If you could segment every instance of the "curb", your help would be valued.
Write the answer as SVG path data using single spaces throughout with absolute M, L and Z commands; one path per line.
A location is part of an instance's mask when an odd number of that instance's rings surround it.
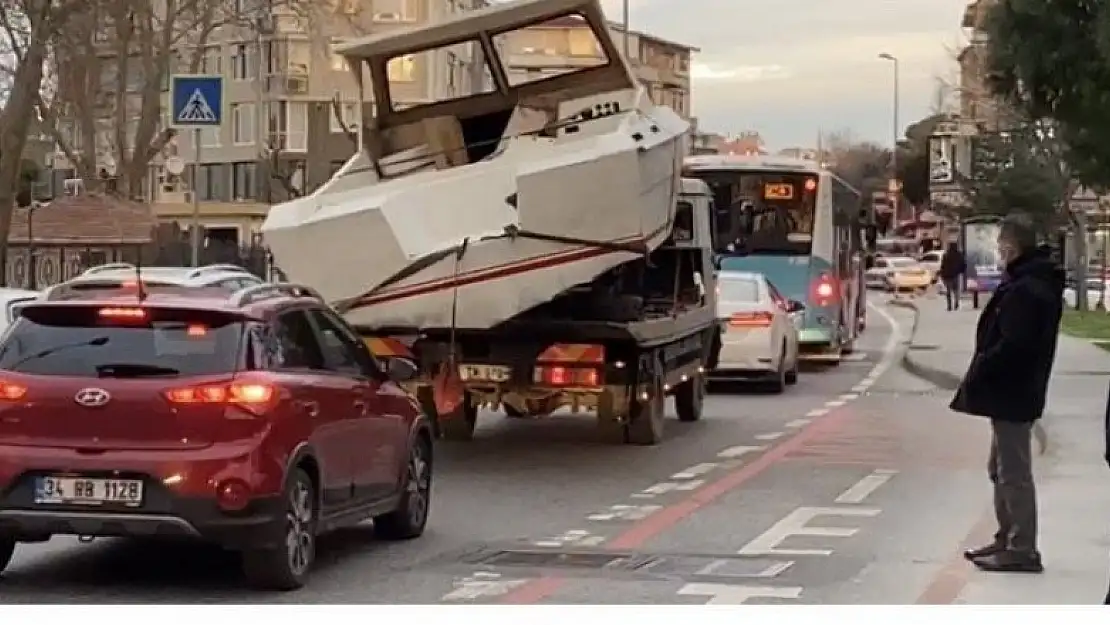
M 923 364 L 914 357 L 910 348 L 913 346 L 920 319 L 918 304 L 911 300 L 898 300 L 892 299 L 888 304 L 913 311 L 913 320 L 909 338 L 905 343 L 907 348 L 903 353 L 900 363 L 901 368 L 908 373 L 943 390 L 955 391 L 962 381 L 961 377 L 942 369 Z M 1039 455 L 1045 455 L 1049 447 L 1049 438 L 1047 432 L 1041 422 L 1037 420 L 1033 427 L 1033 434 L 1038 444 L 1039 450 Z

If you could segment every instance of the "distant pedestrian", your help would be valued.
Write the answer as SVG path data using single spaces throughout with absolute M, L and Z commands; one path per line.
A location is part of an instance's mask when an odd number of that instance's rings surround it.
M 994 505 L 998 529 L 991 544 L 963 552 L 966 558 L 985 571 L 1040 573 L 1043 568 L 1037 545 L 1037 509 L 1032 467 L 1032 429 L 1045 407 L 1048 382 L 1055 355 L 1061 313 L 1065 272 L 1051 259 L 1049 252 L 1036 246 L 1036 233 L 1031 221 L 1022 215 L 1011 215 L 1002 220 L 997 243 L 1005 268 L 1003 279 L 981 314 L 976 331 L 974 356 L 950 406 L 955 411 L 990 418 L 992 432 L 988 469 L 994 492 Z
M 948 311 L 958 310 L 960 298 L 960 279 L 966 272 L 966 260 L 956 243 L 952 242 L 948 246 L 942 259 L 939 274 L 945 288 Z

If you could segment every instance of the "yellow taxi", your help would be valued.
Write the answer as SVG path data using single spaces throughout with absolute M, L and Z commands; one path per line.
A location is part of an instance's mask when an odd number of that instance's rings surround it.
M 917 261 L 911 258 L 897 258 L 892 260 L 887 276 L 887 288 L 892 291 L 918 290 L 928 288 L 933 280 L 933 273 Z

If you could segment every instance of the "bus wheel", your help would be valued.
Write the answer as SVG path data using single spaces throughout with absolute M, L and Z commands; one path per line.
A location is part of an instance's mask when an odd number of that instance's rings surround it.
M 841 355 L 848 355 L 854 353 L 855 349 L 854 345 L 854 341 L 850 341 L 843 344 L 841 348 Z

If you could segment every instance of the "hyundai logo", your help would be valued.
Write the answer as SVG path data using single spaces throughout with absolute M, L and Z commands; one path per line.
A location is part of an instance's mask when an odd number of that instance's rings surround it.
M 74 399 L 77 404 L 87 407 L 100 407 L 105 405 L 110 401 L 111 396 L 106 390 L 98 388 L 84 388 L 77 392 Z

